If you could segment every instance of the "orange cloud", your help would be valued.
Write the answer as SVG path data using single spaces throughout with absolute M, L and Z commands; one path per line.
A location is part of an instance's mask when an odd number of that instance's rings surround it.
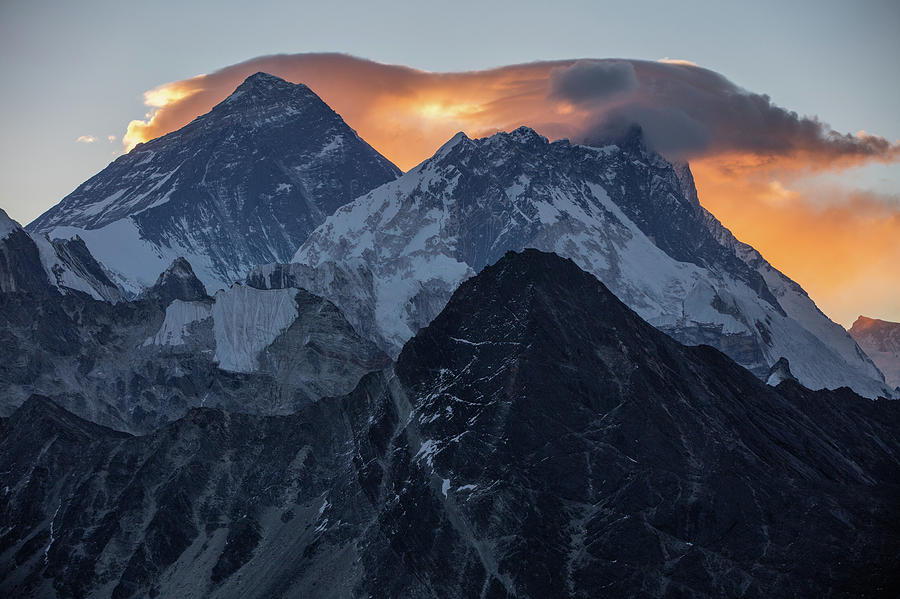
M 664 57 L 666 58 L 659 59 L 658 62 L 670 64 L 674 64 L 695 67 L 699 65 L 691 61 L 680 59 L 672 59 L 668 57 Z
M 900 320 L 900 196 L 887 196 L 862 191 L 812 185 L 803 182 L 803 171 L 793 170 L 775 162 L 763 167 L 735 169 L 733 160 L 724 160 L 713 157 L 694 161 L 691 166 L 703 204 L 731 229 L 738 238 L 756 248 L 777 268 L 799 282 L 824 312 L 847 327 L 861 314 L 877 314 L 893 320 Z
M 810 154 L 821 164 L 897 157 L 898 148 L 882 138 L 868 134 L 842 135 L 815 119 L 803 117 L 772 104 L 768 96 L 747 92 L 717 73 L 685 61 L 579 60 L 528 63 L 481 71 L 433 73 L 396 65 L 388 65 L 339 54 L 266 55 L 207 74 L 163 85 L 145 93 L 145 103 L 151 108 L 145 119 L 132 121 L 123 139 L 127 148 L 181 127 L 225 98 L 248 76 L 260 70 L 309 86 L 350 123 L 366 140 L 406 169 L 421 161 L 460 129 L 474 137 L 527 124 L 551 138 L 569 137 L 575 141 L 588 141 L 638 122 L 651 145 L 668 156 L 689 158 L 734 151 L 767 157 Z
M 743 90 L 721 75 L 687 61 L 581 60 L 530 63 L 472 72 L 434 73 L 396 65 L 387 65 L 339 54 L 266 55 L 207 74 L 159 86 L 144 95 L 150 109 L 145 119 L 132 121 L 123 139 L 126 148 L 180 128 L 224 99 L 248 76 L 261 70 L 310 87 L 378 150 L 405 170 L 426 158 L 460 129 L 475 138 L 527 124 L 551 139 L 565 138 L 584 143 L 600 142 L 626 130 L 633 123 L 640 124 L 650 145 L 671 159 L 690 160 L 703 203 L 741 238 L 761 251 L 775 265 L 803 285 L 828 313 L 847 324 L 860 312 L 900 321 L 897 239 L 897 210 L 882 198 L 845 190 L 829 190 L 830 202 L 799 185 L 805 175 L 834 171 L 874 161 L 895 162 L 900 156 L 898 146 L 869 133 L 841 134 L 814 117 L 804 117 L 773 104 L 768 96 Z
M 76 142 L 80 143 L 84 143 L 88 144 L 93 143 L 97 140 L 94 136 L 86 135 L 80 135 L 76 140 Z

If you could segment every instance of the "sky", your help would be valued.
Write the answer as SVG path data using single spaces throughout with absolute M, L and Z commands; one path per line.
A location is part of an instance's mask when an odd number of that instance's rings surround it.
M 702 202 L 739 236 L 804 287 L 828 315 L 847 326 L 860 313 L 900 322 L 900 169 L 890 146 L 900 140 L 898 60 L 900 56 L 900 6 L 896 1 L 830 2 L 588 2 L 289 2 L 143 3 L 82 1 L 77 3 L 4 0 L 0 4 L 0 76 L 4 83 L 0 103 L 0 206 L 20 222 L 29 222 L 126 149 L 123 139 L 131 121 L 187 116 L 192 99 L 173 102 L 172 92 L 203 73 L 227 87 L 230 76 L 260 64 L 256 57 L 278 54 L 336 52 L 433 73 L 484 71 L 481 81 L 502 82 L 511 65 L 547 60 L 544 79 L 572 105 L 574 115 L 609 116 L 609 101 L 630 97 L 632 78 L 645 89 L 648 81 L 682 82 L 679 74 L 649 75 L 639 66 L 637 76 L 619 73 L 614 65 L 640 65 L 666 58 L 689 61 L 778 110 L 775 116 L 789 120 L 792 111 L 808 133 L 819 122 L 822 134 L 849 134 L 853 140 L 883 139 L 890 147 L 871 153 L 856 148 L 836 155 L 832 145 L 780 134 L 774 148 L 765 148 L 769 130 L 738 119 L 743 128 L 730 125 L 728 103 L 714 102 L 713 119 L 690 113 L 686 128 L 669 131 L 656 123 L 655 140 L 692 163 Z M 347 69 L 345 65 L 330 72 L 332 80 L 356 77 L 361 84 L 320 93 L 370 142 L 404 168 L 427 156 L 453 127 L 475 134 L 510 125 L 517 118 L 508 110 L 484 109 L 489 99 L 474 83 L 461 97 L 452 97 L 453 85 L 424 83 L 442 78 L 400 77 L 397 81 L 417 81 L 415 89 L 394 106 L 397 114 L 417 114 L 421 140 L 412 146 L 392 141 L 372 123 L 371 97 L 382 97 L 365 87 L 373 68 Z M 586 60 L 563 78 L 625 81 L 615 97 L 580 97 L 578 88 L 550 82 L 552 68 L 573 68 L 573 59 L 630 58 L 640 62 Z M 627 105 L 618 112 L 647 119 L 692 110 L 692 96 L 672 95 L 645 101 L 639 114 Z M 552 136 L 587 134 L 584 127 L 555 130 L 545 121 L 527 123 Z M 532 103 L 519 120 L 534 120 L 540 105 Z M 146 133 L 164 133 L 167 129 L 149 126 Z

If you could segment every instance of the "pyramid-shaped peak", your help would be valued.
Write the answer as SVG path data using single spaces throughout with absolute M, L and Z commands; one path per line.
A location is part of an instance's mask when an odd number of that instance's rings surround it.
M 263 72 L 257 72 L 244 80 L 221 104 L 226 106 L 241 105 L 247 103 L 258 103 L 262 101 L 302 98 L 319 98 L 309 87 L 301 83 L 296 84 L 271 74 Z
M 8 214 L 0 207 L 0 238 L 3 238 L 13 231 L 21 228 L 20 224 L 8 216 Z
M 196 276 L 189 262 L 183 257 L 178 257 L 172 263 L 158 278 L 156 284 L 148 290 L 147 296 L 158 301 L 165 305 L 176 299 L 184 301 L 198 301 L 208 298 L 205 287 Z
M 238 89 L 245 86 L 249 87 L 264 88 L 276 88 L 289 89 L 298 85 L 305 88 L 306 86 L 302 84 L 294 84 L 284 79 L 266 72 L 259 71 L 246 78 Z
M 449 155 L 458 147 L 464 147 L 468 145 L 471 140 L 464 132 L 460 131 L 454 135 L 451 139 L 446 142 L 438 149 L 430 160 L 441 160 Z
M 780 357 L 770 368 L 767 377 L 767 384 L 771 386 L 776 386 L 786 380 L 797 382 L 797 379 L 791 370 L 789 360 L 784 357 Z
M 285 79 L 263 71 L 259 71 L 245 78 L 245 82 L 255 82 L 275 84 L 282 83 L 288 83 Z

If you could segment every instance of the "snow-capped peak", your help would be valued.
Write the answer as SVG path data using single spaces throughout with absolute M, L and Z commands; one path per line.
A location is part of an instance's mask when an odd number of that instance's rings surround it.
M 459 131 L 449 140 L 442 145 L 429 160 L 432 161 L 439 161 L 450 154 L 453 150 L 459 146 L 464 146 L 472 140 L 463 132 Z
M 310 233 L 325 217 L 356 197 L 399 176 L 400 171 L 364 141 L 306 85 L 292 83 L 265 73 L 257 73 L 247 78 L 225 101 L 179 130 L 143 144 L 122 156 L 28 226 L 29 231 L 49 234 L 52 239 L 81 237 L 96 257 L 115 273 L 118 282 L 135 296 L 154 283 L 175 258 L 186 257 L 210 293 L 242 279 L 257 264 L 288 260 Z
M 295 84 L 273 75 L 263 72 L 258 72 L 246 78 L 223 102 L 212 110 L 228 108 L 230 110 L 239 109 L 245 109 L 250 106 L 262 102 L 309 101 L 325 104 L 309 87 L 301 83 Z
M 780 357 L 789 358 L 794 375 L 804 384 L 812 388 L 851 386 L 860 393 L 875 397 L 884 386 L 879 372 L 841 329 L 785 284 L 785 277 L 747 259 L 725 233 L 714 228 L 698 202 L 686 165 L 678 171 L 660 156 L 645 149 L 639 130 L 631 130 L 615 144 L 597 148 L 546 139 L 527 127 L 473 141 L 459 134 L 416 169 L 341 208 L 315 231 L 295 255 L 293 281 L 336 302 L 360 331 L 374 329 L 373 338 L 395 356 L 404 342 L 436 315 L 459 283 L 503 256 L 508 251 L 532 247 L 567 257 L 605 283 L 622 300 L 652 324 L 688 344 L 714 344 L 763 378 Z

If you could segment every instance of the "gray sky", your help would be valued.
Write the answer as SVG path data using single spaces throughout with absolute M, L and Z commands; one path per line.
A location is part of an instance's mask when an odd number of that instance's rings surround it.
M 203 73 L 262 54 L 333 51 L 435 71 L 470 70 L 534 60 L 584 57 L 671 58 L 687 59 L 719 72 L 751 91 L 769 94 L 777 105 L 820 118 L 842 133 L 863 130 L 894 140 L 900 139 L 900 76 L 900 3 L 895 0 L 851 2 L 605 2 L 590 1 L 444 2 L 217 2 L 211 3 L 0 0 L 0 79 L 4 84 L 0 102 L 0 206 L 26 224 L 112 160 L 128 121 L 144 117 L 143 92 L 163 83 Z M 900 190 L 898 167 L 871 166 L 845 175 L 855 185 L 895 194 Z M 93 144 L 75 142 L 79 136 L 95 136 Z

